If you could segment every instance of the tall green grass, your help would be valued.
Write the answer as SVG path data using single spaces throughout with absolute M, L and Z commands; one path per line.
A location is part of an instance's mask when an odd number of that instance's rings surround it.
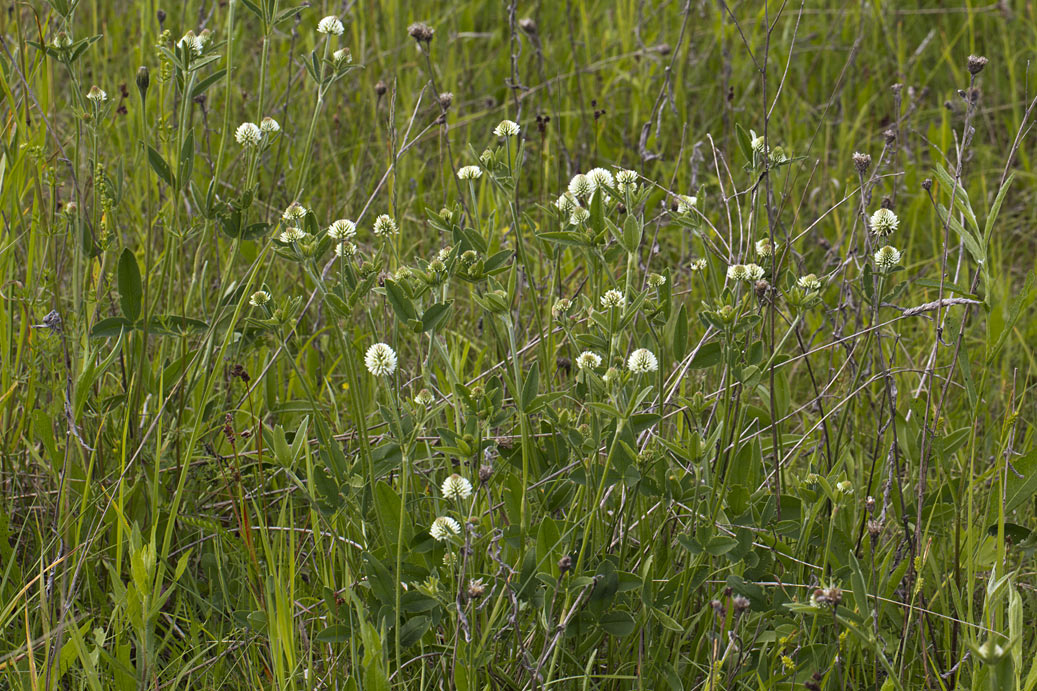
M 161 3 L 54 0 L 14 5 L 0 17 L 3 112 L 0 163 L 0 688 L 260 688 L 1037 689 L 1034 636 L 1037 460 L 1033 447 L 1035 224 L 1030 63 L 1037 19 L 1028 4 L 901 7 L 900 3 L 611 3 L 371 2 L 294 6 L 279 0 Z M 870 217 L 885 205 L 900 219 L 890 237 L 876 235 Z M 375 342 L 393 350 L 395 366 L 373 367 L 367 355 Z M 274 119 L 252 147 L 238 126 Z M 355 238 L 328 235 L 335 219 L 355 221 Z M 316 30 L 328 14 L 344 22 L 342 35 Z M 593 193 L 574 175 L 604 168 Z M 875 255 L 886 243 L 901 253 L 887 266 Z

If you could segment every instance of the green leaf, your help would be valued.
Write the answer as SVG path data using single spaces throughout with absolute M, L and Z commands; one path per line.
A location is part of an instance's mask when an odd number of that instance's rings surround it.
M 539 387 L 539 362 L 534 362 L 523 384 L 520 402 L 520 407 L 523 411 L 527 410 L 535 398 Z
M 349 626 L 342 624 L 337 624 L 328 627 L 316 634 L 314 638 L 317 643 L 339 643 L 348 641 L 352 638 L 352 633 Z
M 631 614 L 623 610 L 617 610 L 607 613 L 600 617 L 598 623 L 608 634 L 618 637 L 622 637 L 628 635 L 634 631 L 635 627 L 635 622 Z
M 152 147 L 148 145 L 148 159 L 151 166 L 156 173 L 165 183 L 171 187 L 175 187 L 175 182 L 170 168 L 159 152 Z
M 134 254 L 129 248 L 125 248 L 120 256 L 117 272 L 117 283 L 120 296 L 120 302 L 123 315 L 131 322 L 136 322 L 140 315 L 142 295 L 142 284 L 140 270 Z
M 1006 514 L 1016 510 L 1032 498 L 1037 491 L 1037 449 L 1033 449 L 1027 455 L 1010 460 L 1015 472 L 1008 468 L 1005 482 L 1006 488 L 1006 499 L 1004 510 Z
M 207 89 L 225 76 L 228 70 L 224 69 L 220 69 L 208 75 L 196 83 L 192 90 L 191 95 L 192 100 L 197 98 L 203 94 Z
M 183 143 L 180 154 L 177 180 L 181 189 L 189 183 L 193 169 L 194 147 L 194 136 L 193 129 L 188 131 Z
M 997 195 L 988 215 L 986 219 L 983 236 L 984 246 L 989 245 L 989 241 L 992 234 L 994 225 L 1007 192 L 1014 178 L 1014 172 L 1008 176 L 1008 177 L 998 191 Z
M 417 312 L 412 302 L 398 283 L 391 279 L 385 281 L 385 290 L 387 298 L 397 316 L 402 322 L 406 323 L 410 320 L 417 320 L 418 316 Z
M 689 366 L 692 369 L 702 369 L 711 367 L 721 363 L 723 359 L 722 347 L 720 343 L 716 341 L 712 341 L 701 346 L 693 357 Z
M 422 314 L 421 319 L 423 332 L 427 332 L 435 330 L 439 325 L 448 315 L 452 305 L 452 299 L 446 302 L 433 304 Z
M 106 338 L 119 336 L 123 330 L 130 330 L 134 327 L 130 321 L 123 317 L 112 317 L 97 322 L 91 330 L 90 335 L 91 338 Z
M 400 644 L 402 648 L 407 648 L 413 645 L 419 641 L 425 632 L 429 630 L 431 623 L 431 617 L 422 615 L 410 618 L 400 629 Z
M 682 303 L 675 321 L 673 337 L 673 356 L 675 360 L 679 361 L 686 355 L 688 342 L 689 328 L 686 306 Z

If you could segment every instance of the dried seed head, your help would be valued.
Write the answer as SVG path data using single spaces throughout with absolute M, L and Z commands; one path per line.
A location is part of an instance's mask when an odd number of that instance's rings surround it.
M 903 84 L 899 83 L 894 83 L 890 88 L 895 95 L 900 93 L 903 88 Z
M 519 20 L 518 24 L 520 29 L 528 35 L 535 35 L 537 32 L 537 23 L 531 18 L 526 18 Z
M 882 528 L 882 523 L 878 520 L 872 519 L 867 522 L 867 529 L 870 535 L 873 539 L 878 537 L 881 532 Z
M 925 178 L 921 184 L 923 190 L 928 192 L 931 191 L 932 186 L 933 182 L 931 178 Z
M 732 601 L 736 613 L 741 613 L 747 611 L 751 606 L 750 601 L 745 597 L 741 595 L 736 595 Z
M 453 92 L 442 92 L 439 96 L 438 100 L 440 106 L 444 111 L 448 110 L 451 106 L 453 101 Z
M 886 129 L 883 133 L 885 139 L 885 143 L 890 146 L 895 141 L 897 136 L 896 131 L 890 128 L 891 129 Z
M 870 155 L 859 152 L 855 152 L 852 157 L 854 165 L 858 172 L 863 175 L 870 167 L 872 160 Z
M 873 496 L 868 495 L 865 501 L 865 507 L 868 513 L 870 514 L 874 512 L 876 504 Z
M 433 28 L 426 24 L 421 22 L 417 22 L 411 24 L 408 28 L 408 34 L 420 44 L 423 43 L 429 44 L 435 33 Z
M 982 71 L 988 62 L 987 58 L 983 56 L 970 55 L 967 60 L 967 64 L 968 70 L 971 75 L 975 75 Z
M 484 465 L 479 468 L 478 475 L 479 482 L 484 485 L 488 483 L 491 478 L 493 474 L 493 468 L 487 465 Z
M 387 87 L 386 83 L 382 80 L 378 80 L 374 86 L 375 93 L 379 97 L 383 96 L 387 91 Z
M 569 571 L 570 571 L 573 565 L 573 561 L 571 555 L 564 555 L 558 562 L 558 567 L 562 574 L 564 574 Z

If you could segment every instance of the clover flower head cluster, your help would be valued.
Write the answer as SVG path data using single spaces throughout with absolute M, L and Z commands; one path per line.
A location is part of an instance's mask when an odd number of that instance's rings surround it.
M 374 344 L 367 349 L 365 356 L 365 365 L 370 373 L 375 376 L 389 376 L 397 369 L 397 356 L 394 350 L 387 344 L 380 342 Z
M 506 119 L 503 120 L 494 128 L 493 133 L 497 138 L 510 138 L 518 136 L 520 132 L 520 127 L 516 122 Z
M 640 348 L 633 351 L 630 355 L 627 362 L 627 366 L 630 371 L 636 374 L 643 374 L 653 372 L 658 369 L 658 362 L 656 356 L 649 350 L 644 348 Z
M 602 364 L 602 358 L 596 353 L 592 351 L 584 351 L 577 357 L 576 362 L 577 367 L 581 370 L 588 369 L 597 369 Z
M 464 500 L 471 496 L 473 488 L 469 480 L 458 474 L 454 473 L 446 478 L 441 485 L 441 490 L 444 497 L 448 499 L 457 500 Z
M 396 235 L 399 231 L 394 220 L 386 214 L 381 214 L 376 219 L 373 225 L 373 234 L 380 237 Z
M 330 238 L 341 241 L 353 238 L 356 234 L 356 227 L 353 221 L 346 219 L 338 219 L 329 226 L 327 233 Z
M 901 252 L 894 247 L 887 245 L 876 251 L 874 255 L 874 260 L 876 267 L 880 272 L 885 273 L 889 272 L 899 264 L 901 260 Z
M 474 180 L 480 178 L 483 172 L 481 167 L 474 165 L 467 165 L 460 168 L 457 172 L 458 179 L 463 180 Z
M 896 231 L 899 225 L 899 220 L 897 216 L 891 209 L 885 208 L 880 208 L 872 214 L 869 220 L 872 232 L 877 236 L 884 237 L 889 235 Z
M 453 518 L 446 516 L 440 516 L 433 521 L 430 531 L 430 535 L 436 540 L 442 542 L 453 536 L 459 535 L 461 530 L 460 524 Z
M 317 32 L 323 34 L 340 36 L 344 31 L 344 26 L 337 16 L 326 16 L 319 21 L 317 27 Z
M 603 294 L 600 298 L 600 303 L 603 308 L 607 309 L 623 307 L 626 303 L 626 299 L 622 292 L 616 289 L 610 289 Z

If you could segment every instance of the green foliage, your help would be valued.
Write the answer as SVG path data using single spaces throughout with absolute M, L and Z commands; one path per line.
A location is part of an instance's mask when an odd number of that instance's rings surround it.
M 1034 558 L 1037 553 L 1037 453 L 1033 446 L 1037 280 L 1032 145 L 1027 72 L 1037 25 L 1034 7 L 926 8 L 837 4 L 577 2 L 514 5 L 482 1 L 350 4 L 341 26 L 321 18 L 341 8 L 263 0 L 169 5 L 56 1 L 13 5 L 3 31 L 0 173 L 0 423 L 0 688 L 681 689 L 1037 689 Z

